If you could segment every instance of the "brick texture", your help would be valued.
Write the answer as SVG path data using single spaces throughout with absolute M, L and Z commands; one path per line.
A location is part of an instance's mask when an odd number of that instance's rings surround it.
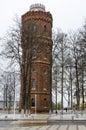
M 29 46 L 29 48 L 27 47 L 27 56 L 30 63 L 31 64 L 29 68 L 30 72 L 28 70 L 28 80 L 30 80 L 29 97 L 30 95 L 30 110 L 33 114 L 36 110 L 36 112 L 49 112 L 50 108 L 50 104 L 51 100 L 50 96 L 51 86 L 51 66 L 52 62 L 51 58 L 52 48 L 52 14 L 51 16 L 50 12 L 34 11 L 33 11 L 29 11 L 23 15 L 22 18 L 22 23 L 23 27 L 26 27 L 28 32 L 28 35 L 32 33 L 33 32 L 30 32 L 31 30 L 36 33 L 35 34 L 32 39 L 30 43 L 29 39 L 30 41 L 29 37 L 27 41 L 25 41 L 24 37 L 23 40 L 23 45 L 22 47 L 23 51 L 22 51 L 24 54 L 24 47 L 25 47 L 27 42 L 28 42 Z M 21 110 L 22 99 L 22 95 L 23 91 L 22 88 L 23 88 L 21 83 L 20 103 L 20 108 Z M 22 60 L 23 62 L 24 60 L 24 55 L 23 53 Z M 28 88 L 28 87 L 27 85 L 26 92 L 27 94 Z M 31 25 L 29 28 L 28 23 L 32 24 Z M 28 30 L 31 28 L 31 29 L 29 32 Z M 31 55 L 31 57 L 29 56 L 28 55 Z M 34 34 L 30 35 L 32 36 Z M 24 31 L 23 33 L 25 33 Z M 23 35 L 21 36 L 23 37 Z

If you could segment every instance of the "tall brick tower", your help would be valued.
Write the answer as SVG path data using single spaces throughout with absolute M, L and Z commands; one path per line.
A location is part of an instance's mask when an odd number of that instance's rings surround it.
M 22 69 L 25 73 L 27 78 L 26 77 L 27 82 L 25 86 L 24 85 L 21 80 L 20 104 L 20 108 L 22 109 L 22 102 L 25 106 L 24 105 L 24 109 L 28 109 L 27 108 L 32 112 L 49 112 L 49 111 L 51 108 L 51 78 L 52 74 L 51 70 L 52 54 L 52 15 L 48 12 L 45 11 L 45 6 L 41 4 L 34 4 L 30 6 L 30 11 L 29 11 L 22 16 L 22 57 L 22 64 L 26 63 L 25 64 L 22 68 Z M 24 97 L 26 99 L 23 101 Z M 25 80 L 24 77 L 23 80 Z M 27 86 L 26 87 L 26 88 L 23 87 Z M 26 70 L 23 70 L 24 69 Z

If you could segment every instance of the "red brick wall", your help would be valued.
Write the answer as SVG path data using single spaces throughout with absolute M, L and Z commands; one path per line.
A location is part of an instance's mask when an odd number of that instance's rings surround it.
M 36 81 L 36 85 L 35 89 L 32 89 L 32 84 L 30 87 L 30 103 L 33 97 L 34 99 L 36 94 L 36 107 L 37 112 L 49 112 L 50 108 L 50 83 L 51 71 L 50 73 L 51 65 L 51 59 L 52 41 L 52 14 L 51 16 L 50 12 L 32 11 L 32 12 L 30 11 L 26 13 L 22 16 L 22 23 L 24 27 L 28 22 L 29 21 L 34 21 L 37 27 L 36 36 L 36 40 L 33 40 L 33 45 L 30 46 L 34 46 L 34 47 L 36 50 L 36 57 L 33 57 L 31 60 L 31 85 L 32 83 L 32 79 L 35 79 Z M 30 106 L 32 112 L 34 112 L 35 111 L 35 107 Z M 21 101 L 20 101 L 22 104 L 22 99 L 20 96 Z M 21 97 L 22 95 L 22 90 L 21 92 Z M 34 70 L 32 73 L 32 69 Z M 23 44 L 25 44 L 24 41 Z

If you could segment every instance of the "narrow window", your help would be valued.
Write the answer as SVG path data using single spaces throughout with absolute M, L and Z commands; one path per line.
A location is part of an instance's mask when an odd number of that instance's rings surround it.
M 32 68 L 31 72 L 34 73 L 36 72 L 35 68 Z
M 46 32 L 46 25 L 44 25 L 44 32 Z
M 37 52 L 35 48 L 32 50 L 32 59 L 36 58 L 37 54 Z
M 36 80 L 34 79 L 32 79 L 32 88 L 36 88 Z
M 46 98 L 44 98 L 44 101 L 46 101 Z
M 32 98 L 31 103 L 32 107 L 36 106 L 35 105 L 35 98 Z
M 47 100 L 48 99 L 44 98 L 44 107 L 47 107 Z
M 37 26 L 35 24 L 33 28 L 34 32 L 38 31 L 37 30 Z
M 48 72 L 47 70 L 44 70 L 44 73 L 45 75 L 49 73 Z

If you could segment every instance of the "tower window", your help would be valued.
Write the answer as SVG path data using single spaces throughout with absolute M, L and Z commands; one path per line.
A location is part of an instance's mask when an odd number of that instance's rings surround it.
M 35 68 L 32 68 L 31 72 L 34 73 L 36 72 Z
M 35 24 L 33 27 L 33 31 L 36 32 L 37 30 L 37 26 Z
M 35 104 L 35 98 L 32 98 L 31 103 L 31 104 L 34 108 Z
M 44 73 L 45 75 L 49 73 L 48 72 L 47 70 L 44 70 Z
M 43 103 L 44 107 L 47 107 L 47 100 L 48 99 L 44 98 L 44 105 Z
M 34 79 L 32 79 L 32 88 L 36 88 L 36 80 Z
M 35 48 L 32 50 L 32 59 L 36 58 L 37 54 L 37 52 Z
M 46 25 L 44 25 L 44 32 L 46 32 Z
M 46 98 L 44 98 L 44 101 L 46 101 Z

